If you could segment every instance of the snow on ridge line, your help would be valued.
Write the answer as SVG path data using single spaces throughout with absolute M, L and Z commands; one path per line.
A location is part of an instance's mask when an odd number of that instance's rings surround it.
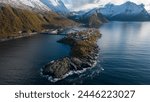
M 113 16 L 123 13 L 134 14 L 132 15 L 137 14 L 141 12 L 145 9 L 143 4 L 138 5 L 132 2 L 126 2 L 126 3 L 119 5 L 115 5 L 110 3 L 110 4 L 105 5 L 105 6 L 106 7 L 102 8 L 99 9 L 102 14 L 108 16 Z
M 48 7 L 52 9 L 51 10 L 57 13 L 62 15 L 66 15 L 70 13 L 70 11 L 68 9 L 61 0 L 39 0 Z
M 34 8 L 41 10 L 51 10 L 39 0 L 0 0 L 0 3 L 9 4 L 14 7 L 23 7 L 24 9 L 31 8 L 31 7 Z
M 0 3 L 3 3 L 12 5 L 14 7 L 22 8 L 26 9 L 30 9 L 35 8 L 39 10 L 46 11 L 52 11 L 62 15 L 66 15 L 70 13 L 70 11 L 69 11 L 61 0 L 0 0 Z

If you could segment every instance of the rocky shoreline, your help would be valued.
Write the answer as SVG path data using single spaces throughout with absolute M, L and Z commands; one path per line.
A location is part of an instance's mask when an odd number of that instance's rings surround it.
M 29 37 L 40 33 L 36 32 L 34 33 L 22 33 L 18 35 L 14 36 L 10 36 L 6 38 L 2 38 L 1 37 L 0 42 L 3 42 L 11 40 L 18 39 L 26 37 Z
M 60 79 L 67 75 L 69 72 L 74 71 L 80 71 L 89 68 L 93 67 L 95 64 L 99 54 L 99 48 L 97 44 L 96 43 L 97 41 L 101 36 L 100 32 L 96 29 L 89 29 L 85 30 L 72 33 L 67 34 L 67 36 L 62 39 L 61 39 L 57 42 L 67 44 L 71 46 L 71 50 L 70 55 L 71 53 L 70 57 L 67 57 L 53 61 L 52 61 L 46 65 L 42 68 L 42 74 L 46 76 L 51 76 L 53 78 L 60 78 Z
M 22 33 L 22 31 L 18 32 L 19 33 L 12 35 L 14 36 L 9 36 L 4 38 L 0 38 L 0 42 L 3 42 L 13 40 L 22 38 L 29 37 L 39 34 L 45 34 L 54 35 L 58 35 L 60 33 L 64 32 L 65 30 L 66 29 L 70 27 L 61 27 L 63 28 L 51 29 L 45 29 L 40 32 L 34 31 L 36 32 L 33 32 L 29 33 L 31 32 L 27 33 L 28 32 Z

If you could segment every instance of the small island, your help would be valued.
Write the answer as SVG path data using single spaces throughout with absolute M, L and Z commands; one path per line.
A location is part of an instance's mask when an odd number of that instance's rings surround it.
M 92 29 L 82 30 L 84 31 L 79 31 L 67 34 L 68 35 L 58 41 L 60 43 L 67 44 L 71 46 L 71 48 L 70 57 L 67 57 L 53 61 L 52 61 L 46 65 L 42 68 L 42 74 L 47 76 L 51 76 L 53 78 L 62 78 L 67 74 L 72 71 L 78 71 L 93 67 L 96 65 L 96 61 L 98 57 L 99 53 L 99 48 L 96 42 L 101 36 L 99 30 L 91 28 Z

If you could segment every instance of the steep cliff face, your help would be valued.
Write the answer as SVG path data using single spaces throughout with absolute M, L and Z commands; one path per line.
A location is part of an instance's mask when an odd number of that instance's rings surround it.
M 61 17 L 55 13 L 51 12 L 52 11 L 42 12 L 36 12 L 28 10 L 15 8 L 5 4 L 1 4 L 0 11 L 0 38 L 5 38 L 11 36 L 17 35 L 20 31 L 29 32 L 36 31 L 40 31 L 46 27 L 49 28 L 54 26 L 57 27 L 62 27 L 69 26 L 74 24 L 74 22 L 66 18 L 62 17 Z

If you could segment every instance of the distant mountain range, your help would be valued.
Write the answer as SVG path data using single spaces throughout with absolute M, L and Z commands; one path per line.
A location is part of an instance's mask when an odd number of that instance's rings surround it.
M 120 5 L 115 5 L 111 3 L 106 4 L 105 6 L 101 6 L 98 8 L 93 9 L 88 11 L 84 11 L 80 12 L 82 11 L 77 12 L 73 12 L 74 15 L 71 16 L 75 18 L 73 19 L 80 19 L 84 17 L 85 18 L 91 15 L 95 14 L 95 12 L 98 14 L 100 14 L 107 18 L 107 19 L 111 21 L 111 20 L 116 21 L 149 21 L 150 19 L 150 15 L 148 11 L 146 10 L 144 5 L 142 4 L 138 5 L 132 2 L 126 2 Z
M 62 16 L 68 17 L 68 16 L 76 20 L 78 19 L 89 18 L 89 16 L 95 14 L 95 12 L 104 16 L 108 19 L 111 20 L 128 21 L 143 21 L 150 20 L 150 15 L 148 12 L 150 11 L 147 11 L 150 6 L 150 5 L 144 5 L 142 4 L 138 5 L 132 2 L 126 2 L 120 5 L 116 5 L 111 3 L 106 4 L 105 6 L 96 7 L 93 9 L 88 11 L 82 11 L 71 13 L 71 11 L 65 6 L 71 3 L 79 4 L 72 1 L 66 0 L 0 0 L 0 3 L 10 4 L 12 7 L 26 9 L 37 11 L 51 11 L 56 13 Z M 95 4 L 101 2 L 100 0 L 95 0 L 94 3 Z M 83 1 L 79 3 L 85 3 L 85 1 Z M 91 1 L 89 0 L 88 2 L 90 3 Z M 105 4 L 105 1 L 104 3 L 101 4 Z M 61 2 L 64 1 L 66 2 Z M 146 8 L 148 9 L 145 9 Z
M 138 5 L 132 2 L 127 2 L 119 5 L 115 5 L 111 3 L 109 3 L 104 6 L 105 5 L 100 5 L 99 7 L 95 7 L 94 9 L 75 12 L 71 12 L 66 6 L 62 0 L 0 0 L 0 22 L 1 20 L 0 27 L 0 37 L 6 37 L 10 36 L 15 33 L 16 34 L 20 31 L 40 31 L 46 27 L 62 27 L 77 24 L 76 22 L 83 23 L 89 26 L 90 27 L 98 27 L 109 20 L 124 21 L 149 21 L 150 19 L 149 9 L 150 5 L 146 5 L 146 7 L 142 4 Z M 101 0 L 95 0 L 95 4 L 100 1 Z M 68 3 L 72 3 L 68 0 L 67 2 Z M 85 2 L 83 1 L 82 1 L 83 4 Z M 81 3 L 81 2 L 77 3 L 77 4 Z
M 111 4 L 120 5 L 126 3 L 124 2 L 130 1 L 139 5 L 139 4 L 143 4 L 145 6 L 144 8 L 148 11 L 150 11 L 150 4 L 149 0 L 62 0 L 69 9 L 73 11 L 80 11 L 91 10 L 98 7 L 98 8 L 103 7 L 108 4 L 111 3 Z
M 0 0 L 0 22 L 1 20 L 0 27 L 0 37 L 4 37 L 2 38 L 9 37 L 15 35 L 17 35 L 20 31 L 27 32 L 40 31 L 44 29 L 56 27 L 63 27 L 72 25 L 76 25 L 77 23 L 73 21 L 74 19 L 71 20 L 67 18 L 70 13 L 70 11 L 69 11 L 61 0 Z M 93 14 L 89 16 L 82 17 L 82 18 L 79 23 L 85 23 L 91 26 L 98 26 L 103 23 L 104 18 L 103 17 L 102 15 L 93 12 Z
M 150 14 L 145 10 L 147 9 L 145 9 L 143 4 L 138 5 L 132 2 L 127 2 L 125 3 L 120 5 L 108 4 L 103 7 L 104 8 L 99 8 L 98 11 L 104 15 L 104 16 L 110 20 L 125 21 L 145 21 L 150 20 Z

